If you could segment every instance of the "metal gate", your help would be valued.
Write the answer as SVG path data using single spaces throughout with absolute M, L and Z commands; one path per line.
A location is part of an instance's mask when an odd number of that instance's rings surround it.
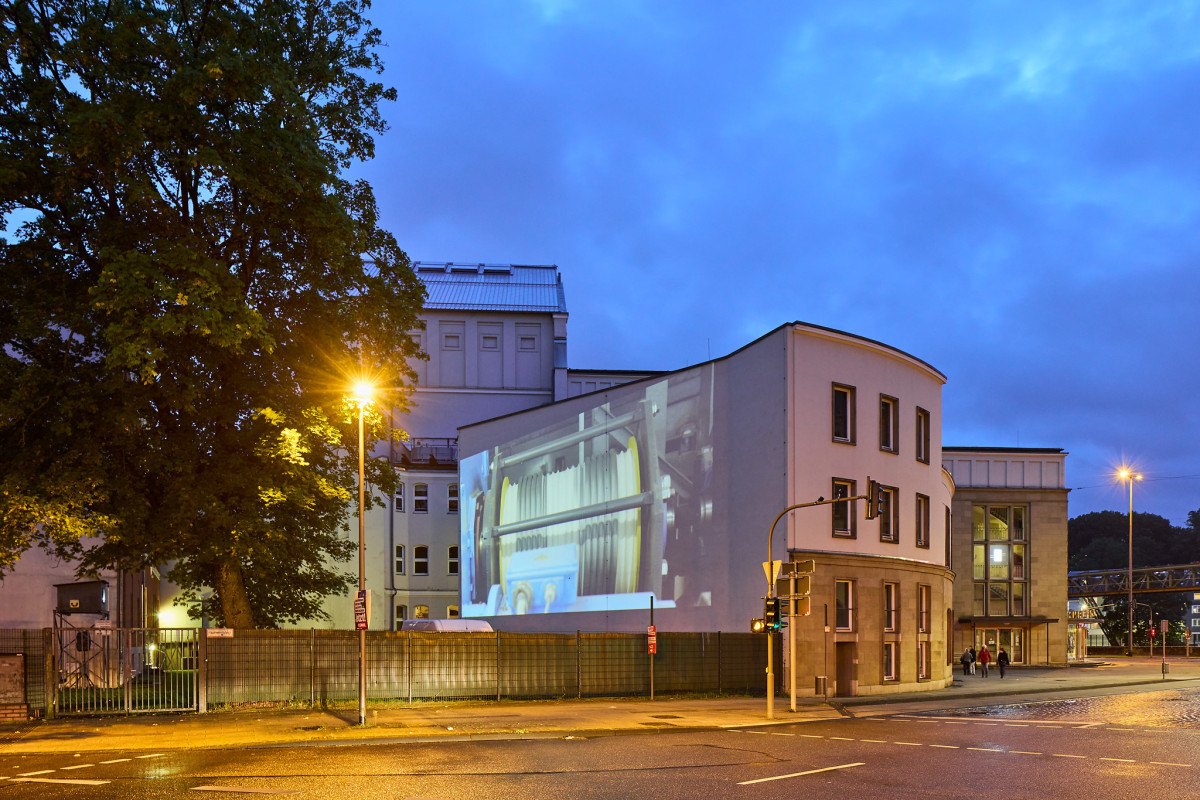
M 64 715 L 155 712 L 196 710 L 198 706 L 197 686 L 198 641 L 196 629 L 111 628 L 98 626 L 90 628 L 55 627 L 55 662 L 57 677 L 55 688 L 55 713 Z

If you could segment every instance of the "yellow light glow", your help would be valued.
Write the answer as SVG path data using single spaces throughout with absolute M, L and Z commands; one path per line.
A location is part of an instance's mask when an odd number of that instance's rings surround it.
M 366 406 L 373 400 L 374 388 L 371 384 L 364 381 L 360 381 L 353 386 L 352 398 L 361 406 Z
M 1133 472 L 1129 467 L 1120 467 L 1117 473 L 1117 477 L 1119 481 L 1141 480 L 1143 479 L 1143 475 Z

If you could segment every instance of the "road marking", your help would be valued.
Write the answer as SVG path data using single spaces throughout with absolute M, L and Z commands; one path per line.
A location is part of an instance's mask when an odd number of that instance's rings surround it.
M 78 769 L 92 767 L 96 765 L 90 764 L 79 764 L 61 768 L 64 770 L 74 770 Z
M 855 739 L 846 737 L 840 737 L 832 736 L 828 738 L 831 740 L 851 741 L 855 741 Z
M 1134 729 L 1124 728 L 1110 728 L 1107 730 L 1113 731 L 1130 732 L 1134 731 Z
M 98 762 L 101 764 L 107 765 L 108 764 L 120 763 L 127 762 L 133 759 L 129 758 L 122 758 L 120 759 L 116 759 L 105 761 Z
M 1007 752 L 1003 749 L 991 748 L 987 748 L 969 747 L 965 749 L 976 751 L 991 752 Z
M 923 743 L 903 742 L 896 741 L 898 742 L 892 742 L 897 745 L 914 746 L 923 746 Z
M 932 744 L 931 747 L 947 749 L 959 749 L 959 747 L 955 746 L 936 744 Z
M 62 779 L 30 778 L 15 778 L 11 782 L 28 782 L 33 783 L 56 784 L 74 785 L 95 786 L 107 784 L 110 781 L 102 780 Z
M 1184 764 L 1168 762 L 1163 762 L 1151 761 L 1150 764 L 1159 765 L 1179 767 L 1191 767 L 1192 765 L 1188 764 Z
M 746 730 L 741 732 L 753 734 L 766 735 L 767 732 L 763 731 L 750 730 Z
M 48 769 L 25 773 L 18 774 L 18 777 L 24 777 L 33 776 L 52 773 L 56 770 L 53 769 Z
M 1132 763 L 1136 763 L 1136 761 L 1132 759 L 1113 758 L 1105 757 L 1101 757 L 1100 760 L 1113 761 L 1117 762 Z
M 160 757 L 166 755 L 162 753 L 154 753 L 156 754 L 151 754 L 136 756 L 137 759 L 144 759 Z
M 737 785 L 748 785 L 771 781 L 803 776 L 865 765 L 865 761 L 841 765 L 784 775 L 783 775 L 741 782 Z
M 1040 752 L 1028 751 L 1007 751 L 1013 754 L 1019 754 L 1040 755 L 1044 754 Z
M 782 736 L 786 736 L 793 737 L 797 735 L 793 733 L 780 733 L 772 732 L 771 735 Z
M 1064 754 L 1050 754 L 1054 757 L 1074 758 L 1081 759 L 1088 758 L 1082 755 Z
M 822 739 L 826 737 L 819 735 L 804 734 L 800 734 L 801 737 L 806 738 L 811 738 Z
M 1026 724 L 1015 724 L 1007 723 L 1006 722 L 1005 727 L 1018 727 L 1023 728 L 1029 726 Z
M 865 743 L 886 743 L 886 740 L 879 740 L 861 739 L 863 740 L 858 740 Z

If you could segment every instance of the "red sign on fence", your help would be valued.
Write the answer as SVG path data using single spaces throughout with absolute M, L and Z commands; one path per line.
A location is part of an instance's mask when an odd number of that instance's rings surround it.
M 648 638 L 647 642 L 648 650 L 647 649 L 648 654 L 656 654 L 656 626 L 651 625 L 647 627 L 647 634 Z

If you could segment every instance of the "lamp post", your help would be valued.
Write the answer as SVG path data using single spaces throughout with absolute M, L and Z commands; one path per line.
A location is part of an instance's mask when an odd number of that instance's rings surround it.
M 365 456 L 364 411 L 372 396 L 372 387 L 363 381 L 354 386 L 354 399 L 358 406 L 358 585 L 358 597 L 365 597 Z M 366 626 L 357 624 L 358 630 L 358 693 L 359 725 L 366 726 Z
M 1133 567 L 1132 540 L 1133 534 L 1133 485 L 1135 480 L 1141 480 L 1142 476 L 1127 468 L 1121 468 L 1118 474 L 1118 478 L 1129 483 L 1129 516 L 1127 583 L 1128 620 L 1127 639 L 1127 656 L 1133 657 L 1133 624 L 1134 610 L 1132 573 Z

